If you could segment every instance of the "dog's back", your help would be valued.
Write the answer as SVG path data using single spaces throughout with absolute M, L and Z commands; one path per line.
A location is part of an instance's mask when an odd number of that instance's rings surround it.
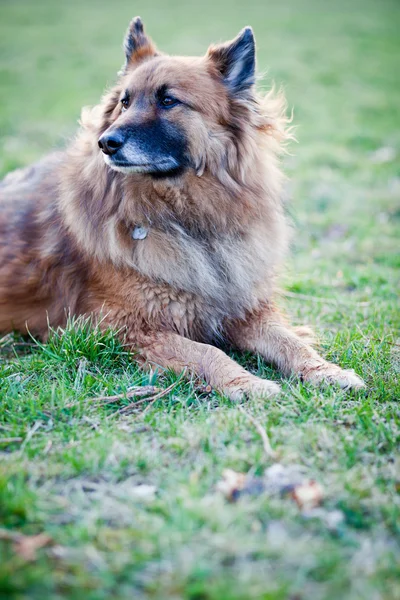
M 57 202 L 58 193 L 59 173 L 66 156 L 62 153 L 54 153 L 32 166 L 9 173 L 0 184 L 0 331 L 8 331 L 14 329 L 26 332 L 27 328 L 32 332 L 44 336 L 50 321 L 61 326 L 65 321 L 67 308 L 74 307 L 78 280 L 84 275 L 80 273 L 78 256 L 61 220 Z

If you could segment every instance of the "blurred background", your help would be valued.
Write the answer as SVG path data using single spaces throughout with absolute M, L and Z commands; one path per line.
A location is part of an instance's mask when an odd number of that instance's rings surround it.
M 65 145 L 74 134 L 82 105 L 96 104 L 105 88 L 112 84 L 123 61 L 122 40 L 130 19 L 140 14 L 148 32 L 163 51 L 173 54 L 203 55 L 210 43 L 232 38 L 245 25 L 253 25 L 257 42 L 259 72 L 264 75 L 259 87 L 268 89 L 273 81 L 284 87 L 294 118 L 298 143 L 291 143 L 289 156 L 283 158 L 287 174 L 288 210 L 297 229 L 294 256 L 288 282 L 292 291 L 320 294 L 336 286 L 338 292 L 358 290 L 361 295 L 393 287 L 393 268 L 399 267 L 399 257 L 395 247 L 399 221 L 400 175 L 399 169 L 400 143 L 400 2 L 396 0 L 271 0 L 267 1 L 243 0 L 164 1 L 100 0 L 0 0 L 0 174 L 35 160 L 53 148 Z

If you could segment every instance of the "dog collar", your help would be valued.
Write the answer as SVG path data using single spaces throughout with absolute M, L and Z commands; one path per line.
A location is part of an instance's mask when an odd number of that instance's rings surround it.
M 142 240 L 146 238 L 148 234 L 148 229 L 142 226 L 137 225 L 132 231 L 131 235 L 134 240 Z

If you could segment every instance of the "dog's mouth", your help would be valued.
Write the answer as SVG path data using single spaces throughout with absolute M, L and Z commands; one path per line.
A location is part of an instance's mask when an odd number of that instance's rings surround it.
M 117 159 L 111 156 L 103 155 L 105 163 L 112 169 L 119 172 L 127 174 L 132 173 L 144 173 L 158 175 L 164 175 L 177 172 L 180 168 L 180 167 L 175 158 L 161 159 L 151 162 L 141 162 L 135 163 Z

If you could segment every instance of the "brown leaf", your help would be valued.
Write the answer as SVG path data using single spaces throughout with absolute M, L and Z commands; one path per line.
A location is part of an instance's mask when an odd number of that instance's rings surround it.
M 52 540 L 46 533 L 41 533 L 33 536 L 23 536 L 19 539 L 14 542 L 14 548 L 17 553 L 23 558 L 28 561 L 33 561 L 36 557 L 36 551 L 41 548 L 50 544 Z
M 221 492 L 229 501 L 233 501 L 237 499 L 238 495 L 242 492 L 245 486 L 246 480 L 246 475 L 242 473 L 239 473 L 231 469 L 225 469 L 222 473 L 223 478 L 217 485 L 217 490 Z
M 300 509 L 310 509 L 320 505 L 322 502 L 324 496 L 324 492 L 322 486 L 314 480 L 310 480 L 302 483 L 299 485 L 295 486 L 291 494 L 292 497 L 296 502 Z
M 0 529 L 0 539 L 12 541 L 15 552 L 28 561 L 35 560 L 37 550 L 54 542 L 51 537 L 44 533 L 30 536 L 21 534 L 21 533 L 5 529 Z
M 221 492 L 230 501 L 235 501 L 244 494 L 253 495 L 259 495 L 263 493 L 269 495 L 289 495 L 297 504 L 301 510 L 307 510 L 315 508 L 321 504 L 324 496 L 324 492 L 322 486 L 315 481 L 306 479 L 298 465 L 286 466 L 276 463 L 265 471 L 263 477 L 259 477 L 243 474 L 230 469 L 225 469 L 222 474 L 223 479 L 217 484 L 217 490 Z

